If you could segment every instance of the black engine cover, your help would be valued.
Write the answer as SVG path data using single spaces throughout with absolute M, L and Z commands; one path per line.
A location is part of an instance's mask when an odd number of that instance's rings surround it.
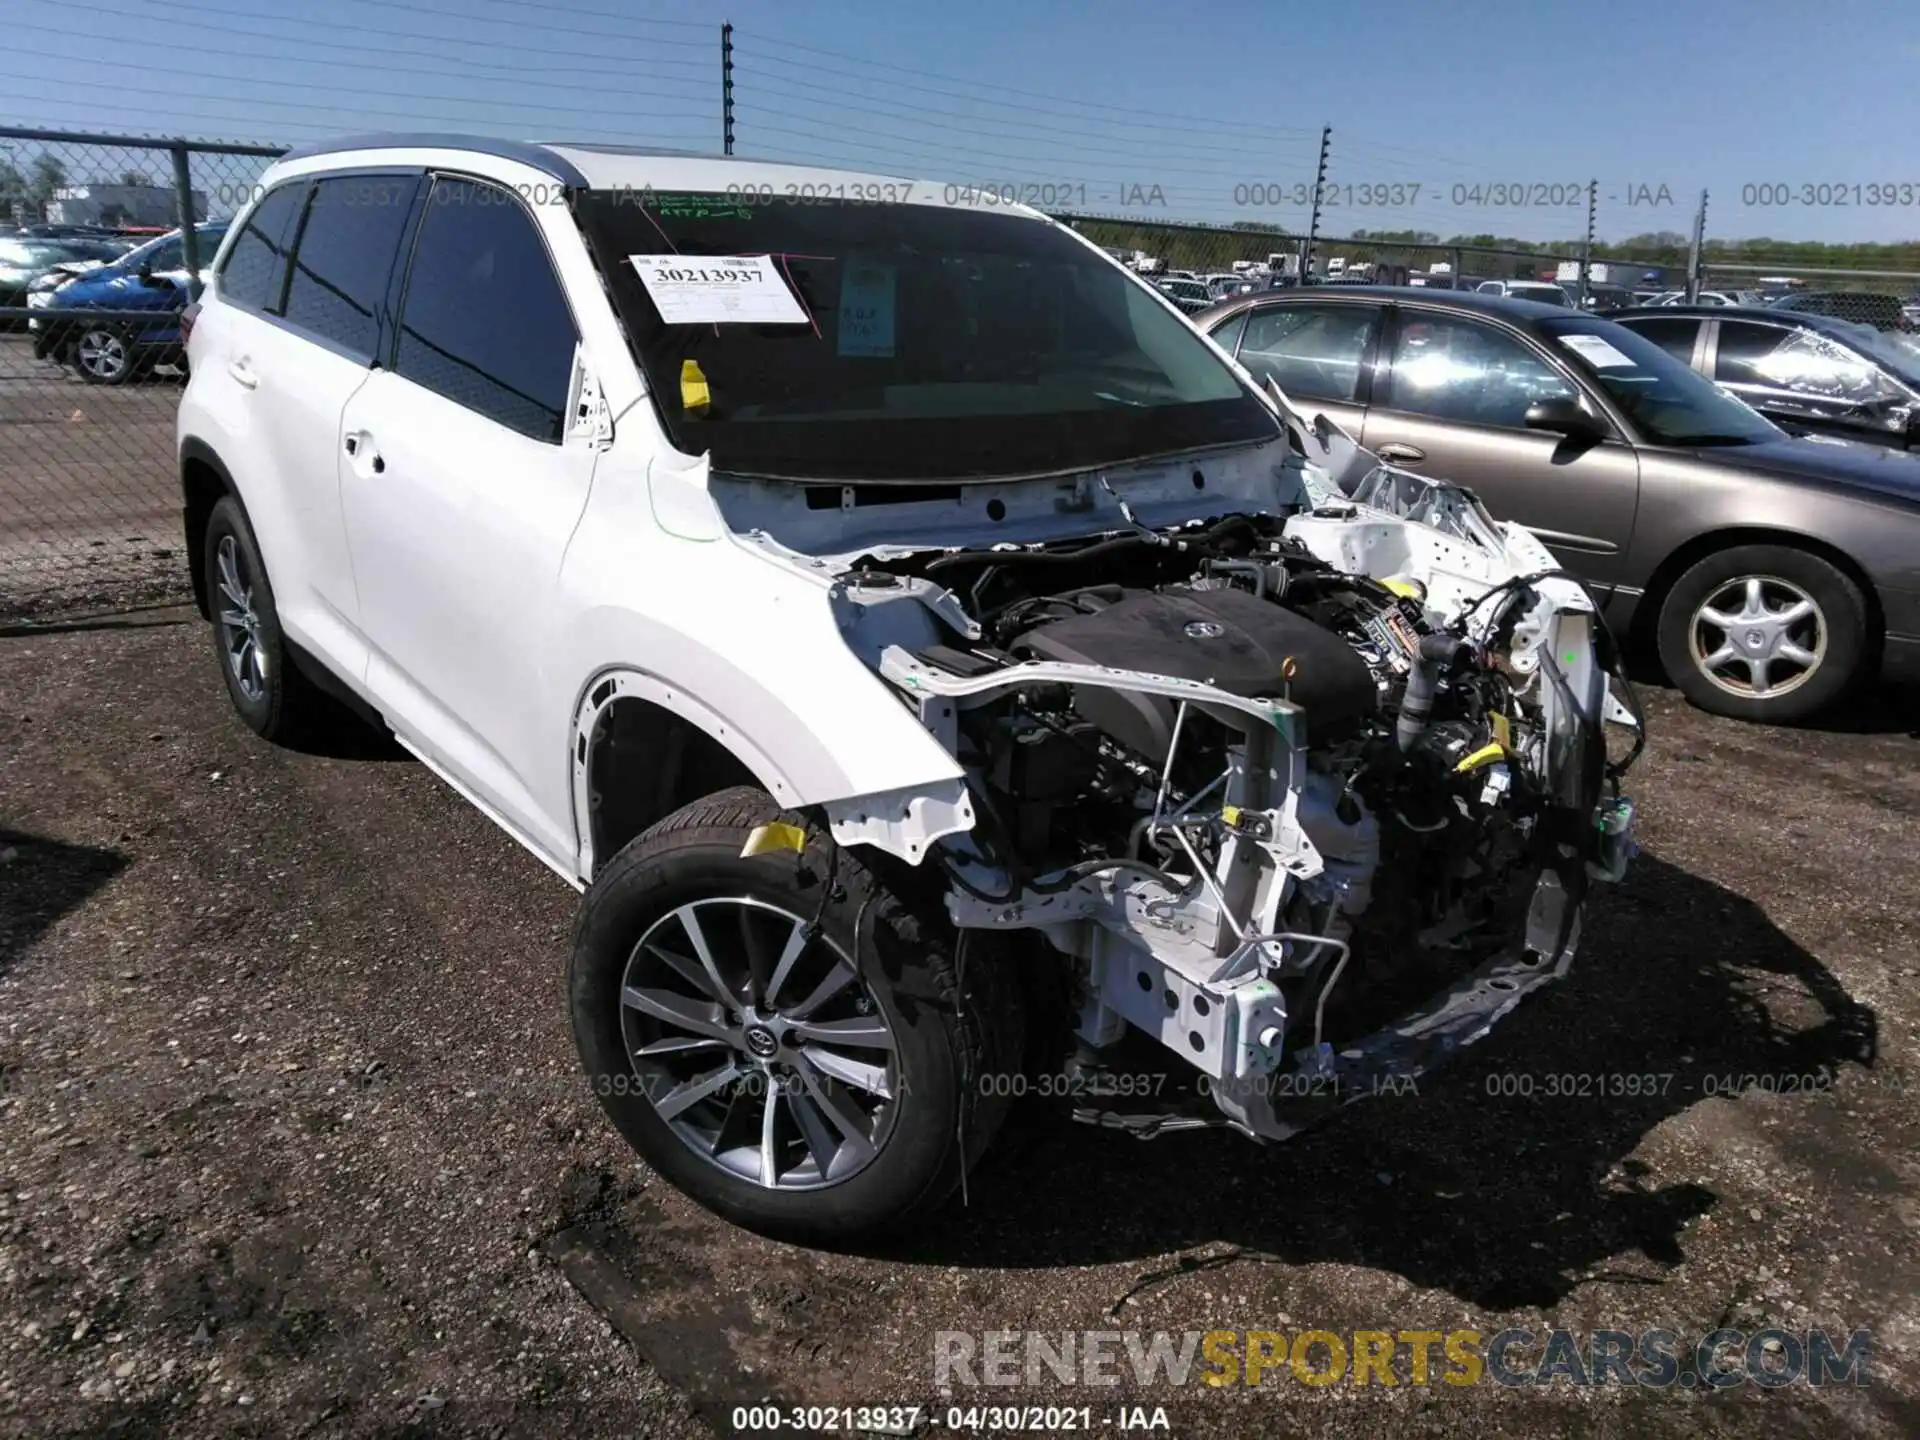
M 1310 734 L 1322 740 L 1372 711 L 1377 702 L 1376 680 L 1367 664 L 1340 636 L 1296 613 L 1241 589 L 1134 591 L 1096 611 L 1044 624 L 1020 636 L 1015 649 L 1041 659 L 1120 668 L 1203 682 L 1242 697 L 1286 697 L 1305 710 Z M 1163 759 L 1170 744 L 1177 703 L 1167 698 L 1081 686 L 1075 689 L 1075 709 L 1117 741 L 1151 759 Z M 1294 680 L 1284 681 L 1282 667 L 1289 658 L 1296 664 Z

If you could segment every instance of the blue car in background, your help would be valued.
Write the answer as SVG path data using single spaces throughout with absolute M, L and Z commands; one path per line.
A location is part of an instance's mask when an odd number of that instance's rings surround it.
M 131 251 L 119 259 L 60 285 L 38 308 L 35 357 L 72 365 L 85 381 L 118 386 L 159 363 L 179 363 L 184 357 L 178 317 L 191 297 L 181 230 L 174 230 Z M 229 227 L 226 220 L 196 226 L 197 257 L 202 268 L 210 264 Z M 123 319 L 88 320 L 85 311 L 159 311 L 151 325 Z

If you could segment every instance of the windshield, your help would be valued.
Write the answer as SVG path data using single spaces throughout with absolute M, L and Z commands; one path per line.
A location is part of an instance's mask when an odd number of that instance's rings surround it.
M 1514 298 L 1564 306 L 1571 303 L 1566 291 L 1556 284 L 1540 283 L 1511 285 L 1508 293 Z
M 181 269 L 185 263 L 182 231 L 176 230 L 153 239 L 122 255 L 118 263 L 122 268 L 135 269 L 149 263 L 156 272 Z M 225 222 L 197 226 L 199 260 L 203 266 L 210 261 L 228 227 Z
M 790 479 L 960 481 L 1083 470 L 1215 445 L 1266 442 L 1281 433 L 1271 411 L 1164 300 L 1058 225 L 1015 214 L 932 204 L 603 191 L 584 195 L 577 211 L 670 437 L 687 454 L 710 452 L 716 471 Z M 714 304 L 707 274 L 730 284 L 759 275 L 755 300 L 774 323 L 683 322 Z M 732 257 L 741 264 L 717 270 L 671 264 L 690 257 Z M 652 289 L 631 256 L 652 267 Z M 664 297 L 669 283 L 682 285 L 682 298 Z M 662 320 L 662 303 L 683 323 Z
M 1752 444 L 1780 438 L 1783 433 L 1760 415 L 1633 330 L 1606 320 L 1571 318 L 1543 320 L 1539 329 L 1558 343 L 1564 356 L 1585 372 L 1626 415 L 1647 442 L 1683 446 Z

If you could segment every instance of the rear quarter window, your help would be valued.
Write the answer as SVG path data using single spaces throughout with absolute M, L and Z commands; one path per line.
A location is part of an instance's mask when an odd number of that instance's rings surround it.
M 305 181 L 294 181 L 273 189 L 255 206 L 227 254 L 218 275 L 218 293 L 225 301 L 277 314 L 284 298 L 288 253 L 286 242 L 306 191 Z

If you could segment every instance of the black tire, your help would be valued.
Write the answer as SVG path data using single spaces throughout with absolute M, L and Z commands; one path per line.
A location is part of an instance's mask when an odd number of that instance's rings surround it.
M 590 887 L 579 916 L 569 975 L 569 1001 L 576 1044 L 593 1088 L 612 1123 L 655 1171 L 702 1206 L 747 1229 L 784 1239 L 832 1245 L 884 1232 L 939 1206 L 986 1147 L 1005 1114 L 1024 1038 L 1023 1019 L 1007 962 L 989 934 L 971 933 L 956 964 L 956 932 L 935 905 L 911 897 L 912 883 L 890 884 L 865 852 L 835 848 L 830 836 L 753 787 L 736 787 L 696 801 L 650 828 L 616 855 Z M 876 1125 L 870 1159 L 855 1145 L 855 1168 L 838 1180 L 807 1137 L 793 1100 L 752 1087 L 753 1064 L 781 1066 L 779 1059 L 756 1060 L 739 1042 L 709 1041 L 709 1058 L 688 1068 L 749 1066 L 742 1078 L 699 1103 L 716 1121 L 710 1148 L 701 1154 L 685 1133 L 692 1123 L 664 1119 L 655 1103 L 679 1081 L 645 1073 L 630 1026 L 645 1013 L 624 1003 L 631 965 L 645 964 L 639 941 L 693 903 L 707 906 L 709 928 L 737 896 L 786 912 L 771 922 L 791 935 L 793 920 L 820 921 L 803 954 L 830 969 L 837 955 L 853 962 L 854 1002 L 878 1013 L 892 1033 L 891 1097 L 858 1096 L 835 1080 L 836 1095 L 892 1111 Z M 741 1103 L 775 1109 L 780 1164 L 789 1164 L 789 1181 L 813 1167 L 812 1188 L 782 1188 L 739 1174 L 714 1159 Z M 772 820 L 804 828 L 805 848 L 741 858 L 743 844 L 756 826 Z M 819 1098 L 817 1073 L 800 1080 L 797 1063 L 782 1084 L 798 1085 L 809 1103 Z M 716 1001 L 711 1014 L 727 1021 L 732 1010 Z M 748 985 L 727 987 L 744 1004 Z M 816 1132 L 825 1107 L 813 1105 Z
M 130 339 L 124 332 L 109 326 L 85 326 L 75 337 L 69 349 L 70 363 L 83 380 L 90 384 L 113 386 L 124 385 L 138 373 L 140 365 Z
M 1868 609 L 1860 589 L 1848 575 L 1820 556 L 1787 546 L 1746 544 L 1709 554 L 1680 576 L 1662 604 L 1658 624 L 1659 655 L 1667 676 L 1693 704 L 1711 713 L 1762 723 L 1796 723 L 1817 715 L 1845 696 L 1864 674 L 1869 657 Z M 1803 600 L 1812 602 L 1814 614 L 1785 628 L 1768 619 L 1757 625 L 1717 626 L 1701 618 L 1703 607 L 1717 615 L 1778 614 Z M 1815 656 L 1813 663 L 1776 655 L 1767 666 L 1768 691 L 1755 689 L 1756 671 L 1745 650 L 1762 657 L 1773 650 L 1769 638 L 1777 632 L 1794 646 L 1792 656 Z M 1714 655 L 1732 652 L 1735 658 L 1710 667 Z M 1759 612 L 1752 610 L 1752 584 L 1759 585 Z
M 204 565 L 206 598 L 215 651 L 232 705 L 249 728 L 270 741 L 283 742 L 292 738 L 312 721 L 321 697 L 290 662 L 278 618 L 271 584 L 245 512 L 237 498 L 229 494 L 218 502 L 211 513 L 205 538 Z M 259 663 L 236 659 L 236 630 L 248 630 Z M 234 625 L 227 617 L 251 613 L 252 625 Z M 246 604 L 239 605 L 228 591 L 235 579 Z

